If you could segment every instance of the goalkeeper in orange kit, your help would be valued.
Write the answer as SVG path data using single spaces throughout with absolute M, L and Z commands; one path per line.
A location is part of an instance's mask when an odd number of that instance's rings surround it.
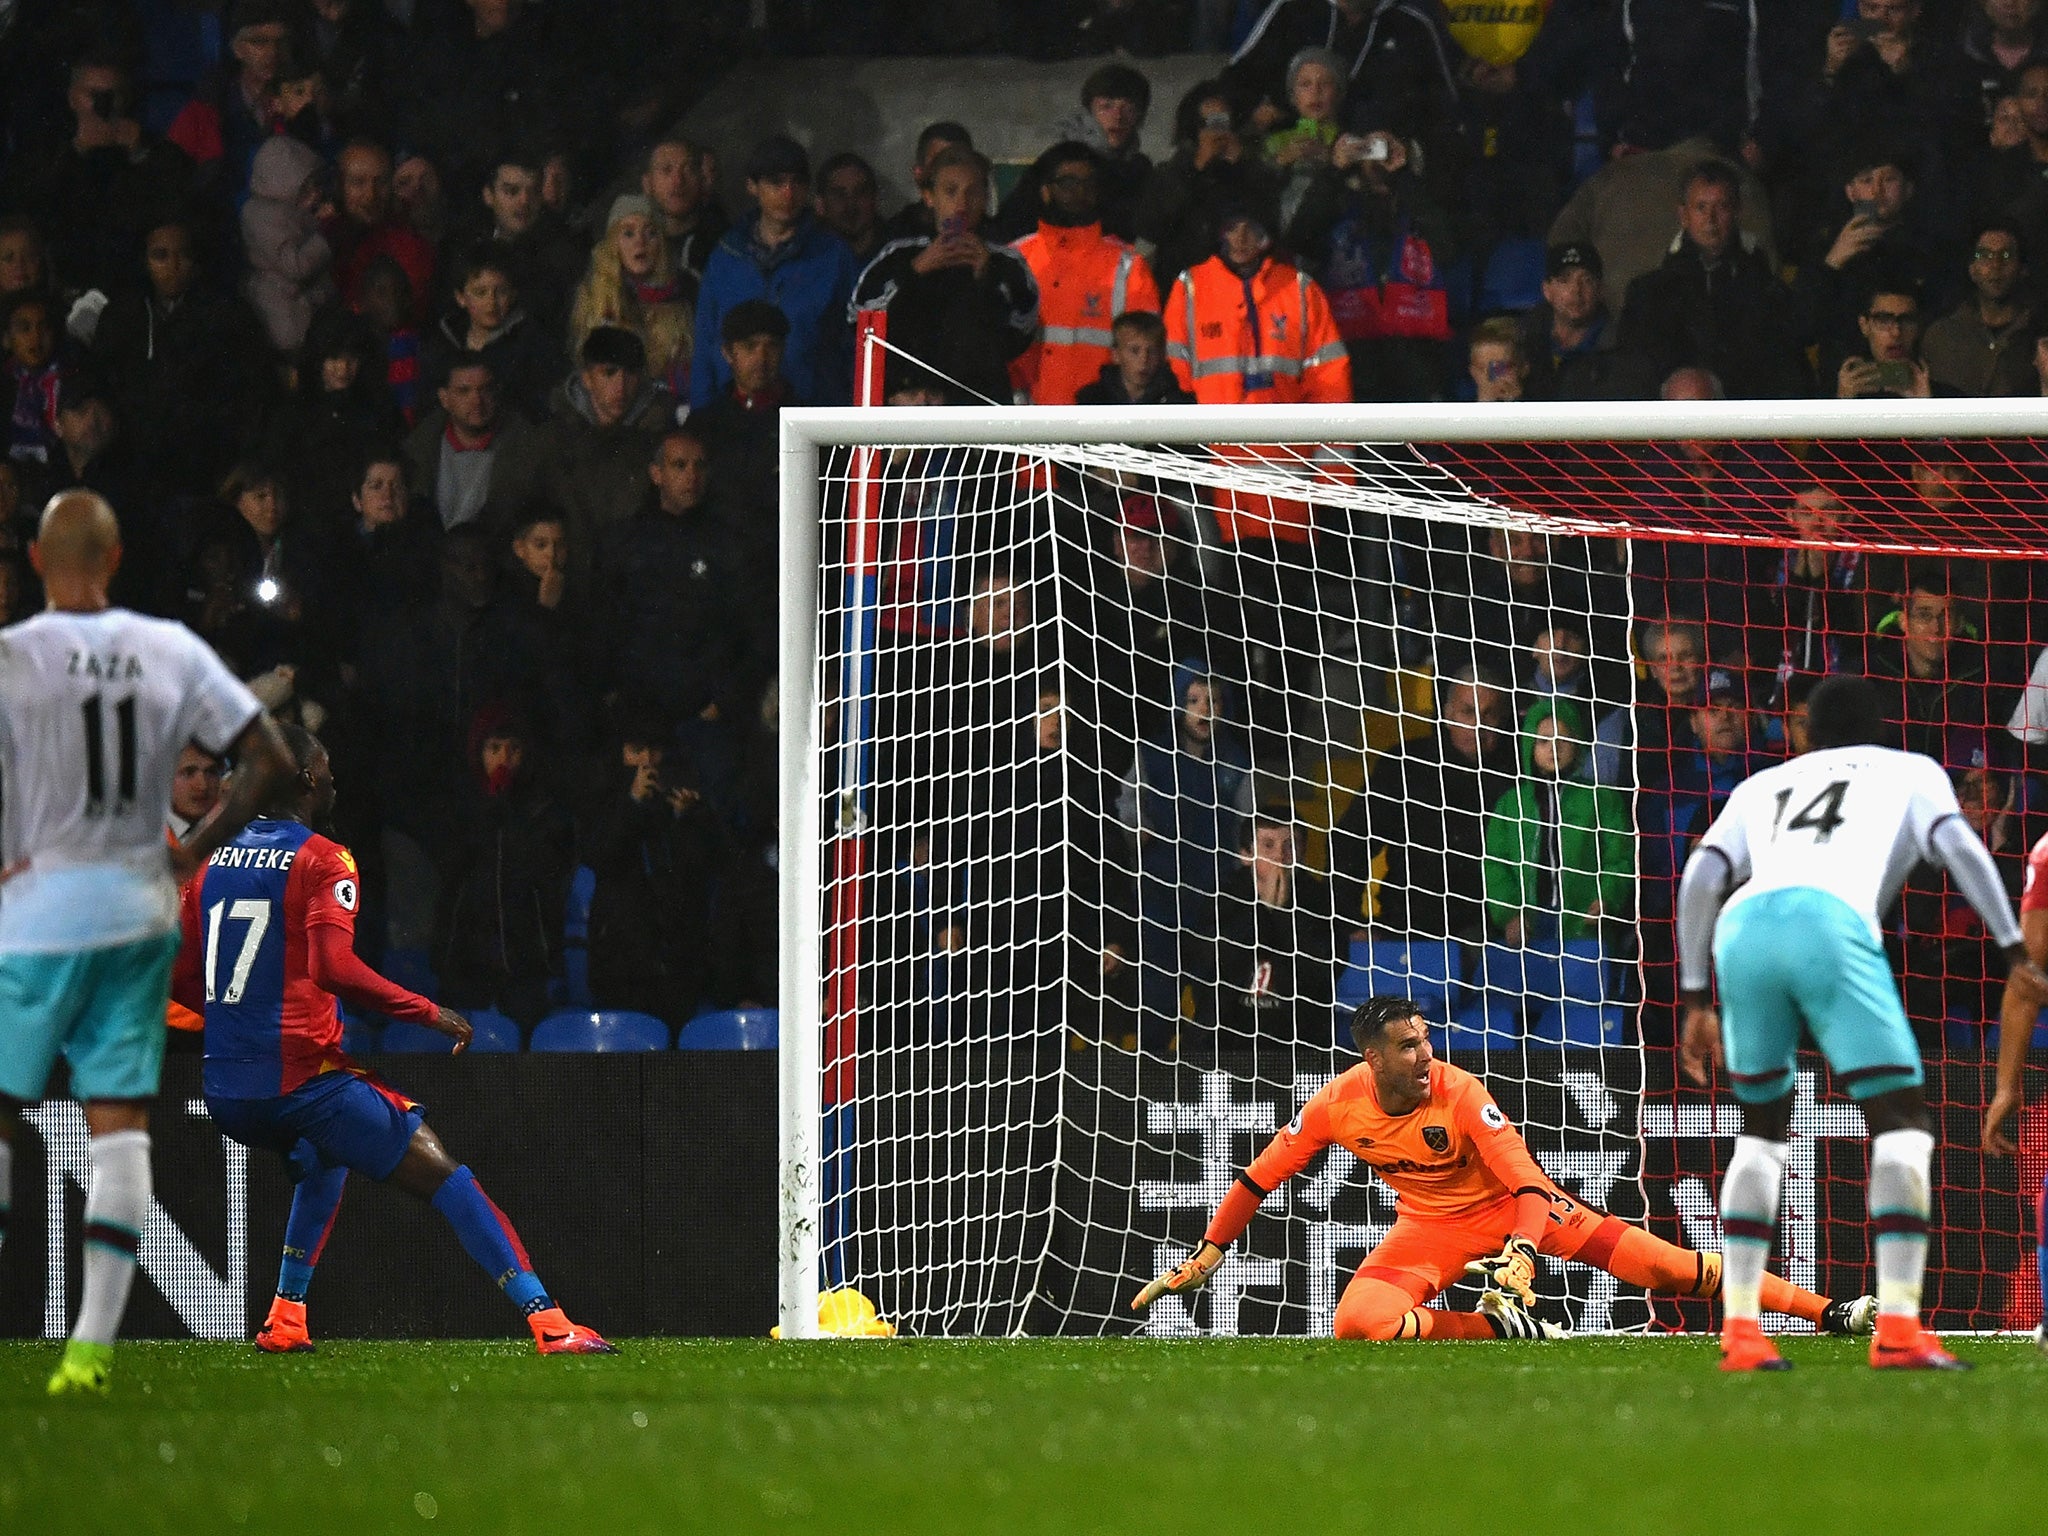
M 1374 997 L 1355 1010 L 1351 1030 L 1363 1060 L 1317 1092 L 1241 1175 L 1212 1217 L 1202 1244 L 1188 1261 L 1144 1287 L 1132 1304 L 1139 1311 L 1165 1293 L 1191 1291 L 1206 1281 L 1267 1196 L 1329 1146 L 1344 1146 L 1372 1168 L 1399 1198 L 1393 1230 L 1365 1258 L 1338 1303 L 1333 1330 L 1338 1339 L 1554 1339 L 1565 1331 L 1532 1315 L 1538 1255 L 1586 1263 L 1652 1292 L 1695 1298 L 1714 1298 L 1721 1288 L 1721 1255 L 1685 1250 L 1569 1197 L 1545 1175 L 1477 1077 L 1434 1056 L 1421 1012 L 1406 998 Z M 1762 1307 L 1805 1319 L 1829 1334 L 1868 1334 L 1876 1311 L 1874 1297 L 1837 1303 L 1766 1273 Z M 1475 1313 L 1432 1310 L 1429 1301 L 1470 1272 L 1487 1286 Z

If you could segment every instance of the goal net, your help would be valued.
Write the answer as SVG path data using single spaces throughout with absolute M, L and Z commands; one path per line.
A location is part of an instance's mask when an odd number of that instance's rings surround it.
M 1204 1292 L 1131 1313 L 1135 1290 L 1189 1253 L 1236 1173 L 1354 1053 L 1348 1018 L 1366 996 L 1400 993 L 1424 1009 L 1437 1052 L 1479 1074 L 1547 1172 L 1572 1196 L 1695 1248 L 1718 1248 L 1717 1179 L 1741 1120 L 1731 1098 L 1678 1081 L 1672 904 L 1685 853 L 1740 778 L 1799 747 L 1806 692 L 1830 670 L 1878 677 L 1901 744 L 1942 760 L 2015 891 L 2045 806 L 2030 754 L 2048 735 L 2048 671 L 2033 560 L 2045 527 L 2039 402 L 1080 411 L 912 409 L 786 413 L 783 496 L 784 931 L 781 1314 L 785 1335 L 814 1332 L 819 1290 L 852 1285 L 907 1334 L 1327 1334 L 1343 1284 L 1395 1217 L 1391 1193 L 1341 1147 L 1271 1197 Z M 1977 1152 L 2003 966 L 1940 872 L 1919 870 L 1884 923 L 1940 1123 L 1929 1299 L 1938 1326 L 1991 1329 L 2034 1318 L 2031 1211 L 2048 1137 L 2004 1161 Z M 1802 1059 L 1778 1270 L 1832 1296 L 1868 1291 L 1862 1115 L 1816 1056 Z M 1583 1332 L 1707 1326 L 1705 1305 L 1642 1296 L 1594 1269 L 1545 1263 L 1540 1311 Z

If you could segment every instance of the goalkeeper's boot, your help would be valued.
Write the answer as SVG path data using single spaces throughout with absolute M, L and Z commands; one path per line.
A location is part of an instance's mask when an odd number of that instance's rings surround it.
M 1957 1358 L 1945 1349 L 1936 1335 L 1922 1328 L 1917 1318 L 1899 1317 L 1880 1317 L 1870 1347 L 1869 1356 L 1871 1367 L 1878 1369 L 1961 1371 L 1973 1369 L 1971 1363 Z
M 1481 1294 L 1476 1310 L 1494 1325 L 1501 1338 L 1534 1341 L 1551 1341 L 1569 1338 L 1569 1330 L 1541 1319 L 1527 1309 L 1515 1298 L 1503 1292 L 1490 1290 Z
M 266 1320 L 257 1332 L 254 1341 L 258 1349 L 268 1353 L 312 1352 L 315 1347 L 307 1327 L 305 1302 L 279 1296 L 274 1298 Z
M 528 1320 L 539 1354 L 612 1354 L 618 1351 L 594 1330 L 572 1323 L 559 1307 L 552 1307 L 530 1314 Z
M 1873 1333 L 1877 1311 L 1877 1302 L 1874 1296 L 1867 1295 L 1848 1301 L 1829 1301 L 1818 1324 L 1820 1333 L 1837 1336 L 1867 1336 Z
M 1756 1319 L 1727 1319 L 1721 1336 L 1719 1369 L 1724 1372 L 1773 1372 L 1790 1370 L 1792 1366 L 1761 1331 Z
M 2041 1324 L 2037 1324 L 2032 1336 L 2035 1347 L 2048 1355 L 2048 1320 Z
M 74 1340 L 67 1341 L 63 1357 L 47 1384 L 47 1394 L 53 1397 L 94 1395 L 105 1396 L 109 1394 L 113 1355 L 112 1345 Z

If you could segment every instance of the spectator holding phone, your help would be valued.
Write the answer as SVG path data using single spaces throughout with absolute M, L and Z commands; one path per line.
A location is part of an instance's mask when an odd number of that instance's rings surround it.
M 135 114 L 128 71 L 113 57 L 88 53 L 72 65 L 65 99 L 72 115 L 72 134 L 42 154 L 20 154 L 7 176 L 12 205 L 36 210 L 45 221 L 51 262 L 69 287 L 113 294 L 127 286 L 133 254 L 156 219 L 190 192 L 193 172 L 188 158 L 143 127 Z
M 1524 385 L 1530 370 L 1519 322 L 1511 316 L 1496 316 L 1475 325 L 1469 341 L 1467 370 L 1474 387 L 1476 402 L 1486 403 L 1519 401 L 1524 398 Z
M 1902 153 L 1882 144 L 1856 150 L 1843 161 L 1849 172 L 1841 186 L 1850 216 L 1837 228 L 1818 261 L 1809 261 L 1801 270 L 1796 291 L 1823 351 L 1853 348 L 1861 298 L 1875 281 L 1908 281 L 1925 291 L 1939 274 L 1939 264 L 1914 222 L 1915 180 Z
M 1845 399 L 1883 397 L 1928 398 L 1934 393 L 1927 366 L 1918 357 L 1922 324 L 1917 292 L 1910 282 L 1894 279 L 1875 283 L 1857 321 L 1865 349 L 1844 359 L 1836 373 L 1836 398 Z
M 961 401 L 1011 403 L 1010 364 L 1034 341 L 1039 323 L 1039 292 L 1029 266 L 1012 248 L 989 245 L 982 232 L 988 210 L 990 163 L 977 151 L 954 145 L 940 151 L 929 163 L 923 196 L 937 234 L 890 241 L 858 279 L 850 309 L 886 312 L 889 341 L 942 377 L 952 395 Z

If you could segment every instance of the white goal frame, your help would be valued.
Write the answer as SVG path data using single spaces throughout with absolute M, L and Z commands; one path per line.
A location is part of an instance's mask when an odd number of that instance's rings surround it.
M 778 1315 L 783 1339 L 817 1338 L 822 1208 L 823 881 L 816 703 L 822 448 L 971 446 L 1030 448 L 1043 445 L 1374 444 L 1479 442 L 2048 437 L 2048 398 L 2005 399 L 1294 405 L 1282 406 L 788 408 L 781 415 L 780 476 L 780 926 L 781 934 L 777 1211 Z

